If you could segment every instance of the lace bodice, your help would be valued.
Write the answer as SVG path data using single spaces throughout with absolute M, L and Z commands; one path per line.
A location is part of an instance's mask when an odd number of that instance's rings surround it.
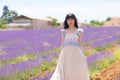
M 78 37 L 84 30 L 80 28 L 72 30 L 65 29 L 62 29 L 61 31 L 64 36 L 65 40 L 64 41 L 64 45 L 63 43 L 62 47 L 69 46 L 69 45 L 76 46 L 80 47 L 79 40 L 78 42 Z

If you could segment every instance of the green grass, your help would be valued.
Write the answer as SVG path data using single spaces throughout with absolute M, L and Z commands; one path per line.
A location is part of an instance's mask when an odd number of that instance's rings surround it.
M 38 53 L 41 55 L 46 55 L 50 54 L 54 52 L 60 52 L 60 48 L 54 48 L 52 49 L 51 49 L 47 51 L 42 51 Z
M 84 52 L 86 56 L 90 55 L 97 52 L 95 49 L 87 49 L 89 50 L 85 50 Z
M 113 52 L 115 55 L 115 60 L 119 60 L 120 58 L 120 47 L 117 47 L 115 51 Z
M 6 65 L 9 64 L 14 64 L 24 61 L 28 60 L 33 59 L 35 58 L 35 54 L 30 54 L 26 55 L 18 56 L 18 57 L 7 60 L 0 60 L 0 66 Z
M 90 46 L 91 43 L 87 41 L 87 42 L 84 43 L 84 46 Z
M 5 29 L 7 27 L 5 23 L 4 25 L 0 20 L 0 29 Z
M 16 59 L 12 59 L 8 60 L 9 65 L 10 64 L 14 64 L 24 61 L 32 59 L 36 58 L 35 57 L 35 55 L 33 54 L 28 54 L 30 55 L 25 55 L 14 58 Z
M 107 49 L 106 48 L 102 46 L 98 46 L 94 48 L 95 50 L 99 52 L 100 51 Z

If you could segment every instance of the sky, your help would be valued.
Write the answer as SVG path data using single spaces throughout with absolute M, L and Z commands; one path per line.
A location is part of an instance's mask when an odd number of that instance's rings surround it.
M 91 20 L 95 20 L 102 21 L 107 19 L 105 18 L 112 17 L 120 17 L 120 0 L 0 0 L 0 17 L 2 14 L 3 10 L 2 10 L 5 4 L 6 5 L 8 6 L 10 10 L 15 10 L 20 15 L 24 15 L 32 18 L 36 18 L 40 19 L 45 18 L 48 16 L 54 17 L 55 18 L 62 22 L 63 22 L 67 13 L 74 13 L 79 21 L 84 22 L 89 22 Z

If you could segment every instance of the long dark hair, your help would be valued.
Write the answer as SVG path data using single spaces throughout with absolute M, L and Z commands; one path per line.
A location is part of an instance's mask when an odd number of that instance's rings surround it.
M 73 13 L 69 13 L 68 15 L 67 13 L 64 23 L 64 29 L 68 29 L 69 27 L 68 23 L 67 22 L 68 18 L 69 20 L 70 18 L 75 20 L 74 26 L 77 28 L 78 28 L 77 18 L 76 17 Z

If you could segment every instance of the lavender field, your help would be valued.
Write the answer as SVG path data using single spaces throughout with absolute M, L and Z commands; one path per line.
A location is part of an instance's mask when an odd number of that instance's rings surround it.
M 32 78 L 30 79 L 33 80 L 49 80 L 52 74 L 56 64 L 56 60 L 58 59 L 60 53 L 61 35 L 60 37 L 61 33 L 60 28 L 44 28 L 46 29 L 34 30 L 12 30 L 0 31 L 0 80 L 23 80 Z M 112 27 L 108 27 L 88 28 L 84 28 L 84 31 L 82 40 L 85 47 L 89 46 L 91 48 L 85 50 L 85 55 L 88 56 L 87 58 L 89 69 L 89 73 L 93 76 L 100 71 L 100 70 L 105 68 L 110 65 L 110 63 L 114 62 L 115 60 L 120 59 L 117 57 L 116 59 L 116 55 L 118 55 L 118 53 L 115 54 L 105 51 L 111 47 L 111 45 L 119 45 L 120 43 L 120 27 L 114 27 L 116 26 Z M 46 72 L 44 71 L 49 71 L 43 76 L 37 76 L 33 78 L 30 77 L 34 76 L 39 73 Z M 101 64 L 98 63 L 103 63 L 104 65 L 103 67 L 102 64 Z M 99 71 L 98 69 L 99 66 Z M 88 55 L 89 53 L 89 57 Z

